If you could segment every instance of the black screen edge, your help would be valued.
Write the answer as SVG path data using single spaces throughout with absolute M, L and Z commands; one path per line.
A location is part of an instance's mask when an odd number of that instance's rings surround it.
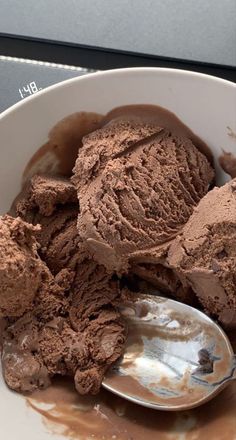
M 176 68 L 195 71 L 212 75 L 236 82 L 236 69 L 232 66 L 223 66 L 212 64 L 160 57 L 129 52 L 92 47 L 83 45 L 71 44 L 39 39 L 30 39 L 27 37 L 22 37 L 0 33 L 0 55 L 57 63 L 78 66 L 97 70 L 101 70 L 126 67 L 157 67 Z

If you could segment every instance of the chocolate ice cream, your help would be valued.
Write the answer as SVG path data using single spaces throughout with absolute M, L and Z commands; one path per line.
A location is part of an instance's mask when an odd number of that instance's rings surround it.
M 26 221 L 35 224 L 40 224 L 41 227 L 37 235 L 37 239 L 40 245 L 39 253 L 48 266 L 51 271 L 55 275 L 62 269 L 66 267 L 74 271 L 79 254 L 78 250 L 79 234 L 77 233 L 76 222 L 79 210 L 79 206 L 75 189 L 68 179 L 58 177 L 54 177 L 39 175 L 35 175 L 28 183 L 16 200 L 14 204 L 14 209 L 17 214 Z
M 115 110 L 105 117 L 95 115 L 92 134 L 85 123 L 85 136 L 81 142 L 81 130 L 75 126 L 82 115 L 72 116 L 50 134 L 49 150 L 57 155 L 57 164 L 54 169 L 54 154 L 49 168 L 54 172 L 70 175 L 72 163 L 79 147 L 79 155 L 75 166 L 72 182 L 66 178 L 41 175 L 33 176 L 16 200 L 12 211 L 17 218 L 6 216 L 0 221 L 0 275 L 3 288 L 0 294 L 0 316 L 6 317 L 4 324 L 2 360 L 4 377 L 8 385 L 15 390 L 27 392 L 46 387 L 54 375 L 72 376 L 79 394 L 98 393 L 105 371 L 123 354 L 127 333 L 126 327 L 117 308 L 123 300 L 122 286 L 133 279 L 145 280 L 157 289 L 182 301 L 191 303 L 197 297 L 207 312 L 229 327 L 236 324 L 235 267 L 234 249 L 236 208 L 234 190 L 235 182 L 207 193 L 214 181 L 214 172 L 210 156 L 204 155 L 204 144 L 183 125 L 179 128 L 180 121 L 173 115 L 169 118 L 170 124 L 164 125 L 166 111 L 151 109 L 147 118 L 140 118 L 146 107 L 141 106 L 132 117 L 122 117 L 122 109 Z M 25 174 L 26 181 L 37 166 L 37 157 Z M 63 162 L 64 153 L 69 147 L 73 153 L 67 162 Z M 68 134 L 68 120 L 74 128 Z M 162 116 L 158 124 L 158 114 Z
M 54 375 L 65 375 L 74 377 L 76 390 L 82 394 L 98 392 L 106 369 L 122 355 L 126 336 L 126 328 L 116 307 L 121 298 L 118 280 L 107 273 L 104 267 L 93 261 L 84 247 L 76 226 L 79 209 L 75 189 L 68 180 L 46 176 L 34 176 L 14 203 L 16 213 L 34 224 L 40 224 L 36 231 L 40 255 L 52 272 L 49 284 L 41 286 L 34 301 L 32 311 L 23 315 L 19 320 L 15 320 L 7 329 L 4 334 L 2 362 L 5 380 L 10 387 L 18 391 L 28 391 L 47 386 Z
M 139 278 L 136 280 L 136 284 L 140 285 L 140 280 L 145 280 L 148 284 L 148 290 L 146 287 L 145 291 L 149 291 L 155 287 L 155 293 L 159 292 L 167 295 L 182 302 L 186 303 L 192 306 L 197 306 L 196 296 L 192 290 L 190 286 L 183 285 L 180 280 L 179 277 L 172 268 L 168 267 L 165 261 L 163 264 L 159 263 L 148 263 L 143 263 L 135 264 L 131 265 L 130 274 L 133 274 Z
M 140 258 L 144 254 L 144 260 L 161 246 L 175 237 L 191 215 L 193 208 L 207 192 L 214 176 L 214 172 L 206 157 L 195 147 L 189 138 L 181 138 L 155 124 L 141 122 L 135 119 L 131 121 L 118 119 L 111 122 L 102 128 L 90 134 L 83 139 L 83 146 L 79 153 L 75 167 L 73 181 L 77 189 L 80 202 L 80 212 L 78 222 L 78 228 L 82 238 L 95 259 L 101 263 L 111 272 L 123 273 L 128 271 L 130 259 Z
M 93 310 L 99 310 L 102 306 L 109 305 L 113 297 L 114 303 L 119 296 L 119 291 L 117 277 L 107 273 L 105 267 L 101 265 L 91 258 L 77 228 L 77 219 L 79 208 L 75 189 L 71 183 L 67 180 L 45 176 L 34 176 L 16 202 L 16 213 L 34 224 L 40 224 L 41 227 L 37 234 L 37 238 L 40 245 L 39 253 L 53 274 L 56 275 L 63 269 L 69 270 L 74 277 L 72 285 L 70 290 L 73 297 L 72 304 L 78 301 L 76 316 L 83 316 L 83 309 L 88 314 Z M 48 208 L 42 211 L 43 204 L 40 200 L 38 194 L 44 194 Z M 55 200 L 55 193 L 57 196 Z
M 77 198 L 75 189 L 68 179 L 60 177 L 45 175 L 35 175 L 25 186 L 23 192 L 19 195 L 14 204 L 18 214 L 26 218 L 27 221 L 34 220 L 34 215 L 39 214 L 43 216 L 49 216 L 57 209 L 58 205 L 65 205 L 69 203 L 77 203 Z
M 1 357 L 3 376 L 8 386 L 12 389 L 19 392 L 31 392 L 39 388 L 46 388 L 50 383 L 49 373 L 44 363 L 39 351 L 38 330 L 37 320 L 33 318 L 32 314 L 26 313 L 23 317 L 19 318 L 14 324 L 8 326 L 3 336 L 2 359 Z
M 205 311 L 212 316 L 217 318 L 226 327 L 236 327 L 236 178 L 220 188 L 215 188 L 206 195 L 200 202 L 194 211 L 181 233 L 171 245 L 169 250 L 168 261 L 170 265 L 176 272 L 183 285 L 190 286 L 193 290 L 204 307 Z
M 37 243 L 35 238 L 35 234 L 39 228 L 24 222 L 19 218 L 15 219 L 7 215 L 0 218 L 0 283 L 1 287 L 0 294 L 0 317 L 20 316 L 26 311 L 31 309 L 33 301 L 39 290 L 41 284 L 44 271 L 44 267 L 39 258 L 37 251 Z

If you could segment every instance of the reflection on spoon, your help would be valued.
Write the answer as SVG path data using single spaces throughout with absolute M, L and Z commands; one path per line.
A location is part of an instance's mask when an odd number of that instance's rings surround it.
M 203 313 L 187 305 L 168 299 L 164 299 L 157 296 L 139 295 L 138 299 L 120 310 L 128 321 L 129 329 L 129 335 L 124 356 L 107 374 L 103 382 L 103 387 L 122 397 L 131 401 L 150 408 L 162 410 L 180 410 L 192 408 L 201 405 L 215 396 L 236 376 L 236 362 L 231 345 L 226 335 L 219 326 Z

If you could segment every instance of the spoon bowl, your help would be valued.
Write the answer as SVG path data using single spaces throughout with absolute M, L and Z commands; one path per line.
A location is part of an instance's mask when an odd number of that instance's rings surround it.
M 210 400 L 216 395 L 232 380 L 236 377 L 236 360 L 230 343 L 224 331 L 212 320 L 206 315 L 197 309 L 173 300 L 151 295 L 139 295 L 135 301 L 122 307 L 121 312 L 128 324 L 129 333 L 124 355 L 109 371 L 103 381 L 103 387 L 112 392 L 130 401 L 153 409 L 173 411 L 189 409 L 200 405 Z

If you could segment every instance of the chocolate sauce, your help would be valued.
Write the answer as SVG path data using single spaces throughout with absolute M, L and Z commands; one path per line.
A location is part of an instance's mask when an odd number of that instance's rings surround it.
M 52 433 L 60 433 L 68 439 L 79 440 L 85 440 L 89 438 L 97 440 L 152 440 L 156 439 L 161 440 L 207 440 L 211 439 L 218 440 L 234 440 L 236 436 L 236 383 L 233 383 L 212 401 L 198 408 L 177 413 L 171 412 L 163 412 L 144 408 L 126 401 L 103 390 L 95 397 L 81 397 L 76 393 L 70 380 L 58 379 L 51 387 L 43 391 L 38 391 L 26 400 L 29 406 L 42 415 L 43 422 Z M 42 404 L 46 405 L 44 410 Z
M 83 397 L 78 395 L 69 379 L 57 378 L 52 386 L 43 391 L 37 391 L 26 400 L 29 406 L 42 415 L 43 422 L 52 433 L 60 433 L 68 439 L 79 440 L 85 440 L 89 438 L 97 440 L 151 440 L 155 439 L 162 440 L 207 440 L 211 439 L 218 440 L 236 440 L 236 382 L 232 382 L 224 391 L 213 400 L 195 409 L 179 412 L 162 412 L 145 408 L 126 401 L 104 390 L 94 397 Z M 229 336 L 234 349 L 236 351 L 236 336 L 234 331 Z M 169 386 L 163 377 L 163 386 Z
M 71 175 L 74 164 L 78 154 L 78 151 L 82 144 L 82 138 L 89 133 L 99 128 L 103 119 L 103 116 L 96 113 L 88 112 L 79 112 L 72 114 L 60 121 L 52 128 L 48 136 L 48 142 L 39 148 L 30 160 L 25 169 L 23 175 L 23 183 L 35 174 L 41 172 L 55 175 L 59 174 L 67 177 Z

